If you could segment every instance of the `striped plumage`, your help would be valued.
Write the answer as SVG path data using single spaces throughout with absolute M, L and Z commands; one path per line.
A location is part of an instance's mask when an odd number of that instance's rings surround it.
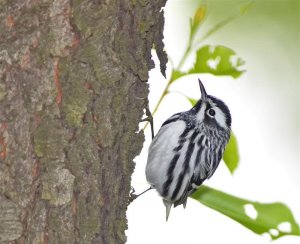
M 201 98 L 193 108 L 187 111 L 175 114 L 165 121 L 150 145 L 146 169 L 146 177 L 151 186 L 156 189 L 162 198 L 166 207 L 167 219 L 172 205 L 176 206 L 181 204 L 185 207 L 188 196 L 194 192 L 204 181 L 212 176 L 218 166 L 230 136 L 231 117 L 228 107 L 220 100 L 207 94 L 200 80 L 199 81 L 201 92 Z

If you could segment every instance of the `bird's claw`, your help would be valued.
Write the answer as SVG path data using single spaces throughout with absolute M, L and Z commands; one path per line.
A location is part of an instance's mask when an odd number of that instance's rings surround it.
M 131 191 L 129 195 L 129 203 L 133 202 L 139 195 L 134 194 L 135 192 L 135 191 L 134 187 L 131 187 Z
M 145 108 L 145 113 L 147 117 L 141 120 L 141 122 L 146 122 L 146 121 L 150 123 L 151 129 L 151 135 L 153 140 L 154 136 L 154 128 L 153 121 L 153 117 L 148 107 Z

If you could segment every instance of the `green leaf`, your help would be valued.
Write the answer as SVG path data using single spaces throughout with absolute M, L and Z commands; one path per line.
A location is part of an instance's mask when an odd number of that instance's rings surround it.
M 190 35 L 191 39 L 193 38 L 200 25 L 201 25 L 205 18 L 207 10 L 207 6 L 204 4 L 203 4 L 199 6 L 196 11 L 193 18 L 190 19 Z
M 231 131 L 231 134 L 230 139 L 226 147 L 225 151 L 223 155 L 223 160 L 230 171 L 232 174 L 237 167 L 239 162 L 239 157 L 237 140 L 234 134 Z
M 244 71 L 239 68 L 245 63 L 241 58 L 233 59 L 236 57 L 236 53 L 232 49 L 222 46 L 218 46 L 214 47 L 214 46 L 207 45 L 202 47 L 197 51 L 196 56 L 196 61 L 193 68 L 187 74 L 202 73 L 210 73 L 214 75 L 226 75 L 231 76 L 235 78 L 239 77 Z
M 192 106 L 195 106 L 199 99 L 195 99 L 190 97 L 185 96 L 189 102 L 190 102 Z
M 249 1 L 251 2 L 247 3 L 246 4 L 241 6 L 239 10 L 241 11 L 238 11 L 242 14 L 244 14 L 248 12 L 250 10 L 254 3 L 254 1 Z
M 195 106 L 199 99 L 195 99 L 187 96 L 183 93 L 179 91 L 170 91 L 168 92 L 177 93 L 183 96 L 189 101 L 192 106 Z
M 227 18 L 219 22 L 206 32 L 196 43 L 198 43 L 202 42 L 210 36 L 218 31 L 228 24 L 242 15 L 247 13 L 250 9 L 252 6 L 254 2 L 252 1 L 250 2 L 245 4 L 240 7 L 239 12 L 227 17 Z
M 192 196 L 192 198 L 209 207 L 233 219 L 254 232 L 258 234 L 269 233 L 272 239 L 274 240 L 286 235 L 300 235 L 299 225 L 296 222 L 291 211 L 286 205 L 277 202 L 265 204 L 251 201 L 236 197 L 206 186 L 201 186 Z M 245 209 L 253 210 L 253 214 L 246 214 Z M 284 225 L 291 228 L 283 228 Z

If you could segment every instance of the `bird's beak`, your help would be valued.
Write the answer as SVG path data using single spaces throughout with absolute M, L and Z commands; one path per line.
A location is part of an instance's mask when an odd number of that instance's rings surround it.
M 198 78 L 200 88 L 201 94 L 201 99 L 205 102 L 207 99 L 207 94 L 205 89 L 200 79 Z

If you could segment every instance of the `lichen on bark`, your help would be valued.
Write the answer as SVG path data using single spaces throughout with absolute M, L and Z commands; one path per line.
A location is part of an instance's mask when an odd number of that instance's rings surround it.
M 11 241 L 17 239 L 21 236 L 23 227 L 21 222 L 19 218 L 20 212 L 20 210 L 16 204 L 6 199 L 1 199 L 0 197 L 0 241 L 2 242 L 7 241 Z
M 127 226 L 126 215 L 131 175 L 134 168 L 133 158 L 140 152 L 144 137 L 138 126 L 147 102 L 148 86 L 146 82 L 148 78 L 148 70 L 154 66 L 150 56 L 153 43 L 157 49 L 163 71 L 165 66 L 165 56 L 162 43 L 162 9 L 166 0 L 149 1 L 89 0 L 0 1 L 0 177 L 0 240 L 5 243 L 12 240 L 16 243 L 123 243 L 127 240 L 124 232 Z

